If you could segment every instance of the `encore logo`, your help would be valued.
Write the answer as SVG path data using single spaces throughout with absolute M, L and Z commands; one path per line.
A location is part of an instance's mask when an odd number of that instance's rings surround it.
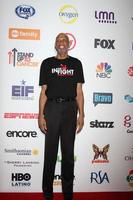
M 40 40 L 40 30 L 38 29 L 27 29 L 13 28 L 9 28 L 9 39 L 18 39 L 22 40 L 20 39 L 25 40 Z

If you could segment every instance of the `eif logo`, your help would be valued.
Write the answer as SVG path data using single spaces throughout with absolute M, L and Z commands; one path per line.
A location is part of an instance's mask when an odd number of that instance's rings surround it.
M 71 5 L 64 5 L 64 6 L 60 8 L 59 12 L 59 16 L 62 22 L 68 24 L 72 24 L 76 22 L 78 18 L 78 13 L 75 7 Z
M 105 40 L 107 39 L 102 39 L 102 40 L 98 38 L 97 37 L 94 41 L 94 48 L 97 48 L 99 46 L 104 49 L 115 49 L 114 44 L 115 40 L 109 40 L 111 39 Z
M 110 65 L 107 63 L 101 63 L 97 65 L 96 70 L 96 77 L 99 78 L 110 78 L 111 77 L 112 69 L 111 70 L 111 65 Z
M 15 100 L 33 100 L 34 98 L 33 93 L 34 95 L 34 86 L 30 86 L 26 85 L 26 81 L 22 80 L 21 83 L 21 85 L 13 85 L 12 88 L 12 99 Z
M 32 6 L 26 5 L 20 5 L 16 7 L 15 11 L 16 13 L 20 18 L 27 19 L 30 17 L 31 17 L 35 14 L 35 10 Z
M 127 177 L 127 181 L 129 186 L 133 187 L 133 170 L 131 170 L 130 169 L 129 174 Z
M 112 24 L 110 23 L 115 24 L 118 22 L 115 20 L 115 17 L 114 12 L 100 11 L 95 11 L 95 17 L 98 21 L 100 23 L 105 23 Z
M 94 106 L 98 105 L 99 104 L 112 104 L 113 98 L 113 94 L 111 93 L 93 93 L 93 102 Z
M 91 175 L 90 180 L 91 178 L 91 183 L 96 182 L 98 184 L 103 184 L 101 183 L 105 182 L 109 183 L 109 179 L 107 173 L 105 172 L 106 173 L 102 173 L 102 171 L 98 171 L 100 172 L 92 172 Z
M 9 64 L 13 65 L 13 67 L 36 67 L 38 66 L 38 62 L 34 61 L 33 62 L 34 53 L 32 52 L 25 52 L 19 51 L 15 48 L 13 49 L 12 50 L 8 52 L 9 60 Z

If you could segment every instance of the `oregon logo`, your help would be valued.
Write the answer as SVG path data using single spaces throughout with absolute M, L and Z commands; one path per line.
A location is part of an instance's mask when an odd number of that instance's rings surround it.
M 75 23 L 77 21 L 78 17 L 78 13 L 76 9 L 71 5 L 64 5 L 64 6 L 60 8 L 59 12 L 59 16 L 62 21 L 63 22 L 69 24 Z

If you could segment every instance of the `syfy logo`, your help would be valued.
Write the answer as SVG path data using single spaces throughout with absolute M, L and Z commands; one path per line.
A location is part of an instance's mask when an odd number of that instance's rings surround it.
M 115 21 L 114 12 L 100 11 L 95 11 L 95 17 L 98 21 L 100 23 L 107 23 L 112 24 L 110 23 L 115 24 L 117 23 L 116 19 Z
M 93 102 L 94 106 L 98 105 L 99 104 L 112 104 L 113 96 L 113 94 L 111 93 L 93 93 Z
M 95 172 L 93 172 L 92 171 L 91 176 L 90 180 L 91 178 L 91 183 L 96 182 L 98 184 L 103 184 L 101 183 L 105 182 L 109 183 L 109 179 L 107 173 L 105 172 L 106 173 L 102 173 L 102 171 L 97 172 L 99 173 Z
M 12 99 L 15 100 L 33 100 L 34 98 L 33 93 L 34 95 L 34 86 L 27 86 L 25 85 L 26 81 L 22 80 L 21 83 L 21 85 L 13 85 L 12 88 Z
M 32 52 L 20 52 L 15 48 L 13 49 L 12 50 L 8 52 L 9 60 L 9 64 L 12 64 L 15 68 L 15 66 L 20 67 L 26 67 L 24 66 L 32 67 L 36 67 L 38 66 L 38 62 L 32 61 L 33 57 L 34 57 L 34 53 Z
M 94 41 L 94 48 L 97 48 L 99 46 L 104 49 L 115 49 L 114 44 L 115 40 L 109 40 L 111 39 L 105 40 L 107 39 L 102 39 L 102 40 L 98 38 L 97 37 Z
M 67 66 L 62 64 L 61 64 L 59 68 L 52 68 L 52 74 L 56 73 L 58 76 L 65 76 L 63 77 L 73 76 L 74 74 L 74 69 L 67 69 Z
M 20 18 L 27 19 L 30 17 L 31 17 L 35 14 L 35 10 L 32 6 L 26 5 L 20 5 L 16 7 L 15 11 L 16 13 Z

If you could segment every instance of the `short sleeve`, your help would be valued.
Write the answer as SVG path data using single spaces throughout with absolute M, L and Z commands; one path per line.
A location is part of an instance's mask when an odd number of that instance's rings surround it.
M 47 65 L 45 60 L 44 60 L 41 65 L 40 70 L 39 84 L 41 86 L 47 84 Z
M 83 69 L 82 64 L 80 60 L 78 60 L 77 71 L 77 83 L 84 83 L 85 82 L 84 77 Z

